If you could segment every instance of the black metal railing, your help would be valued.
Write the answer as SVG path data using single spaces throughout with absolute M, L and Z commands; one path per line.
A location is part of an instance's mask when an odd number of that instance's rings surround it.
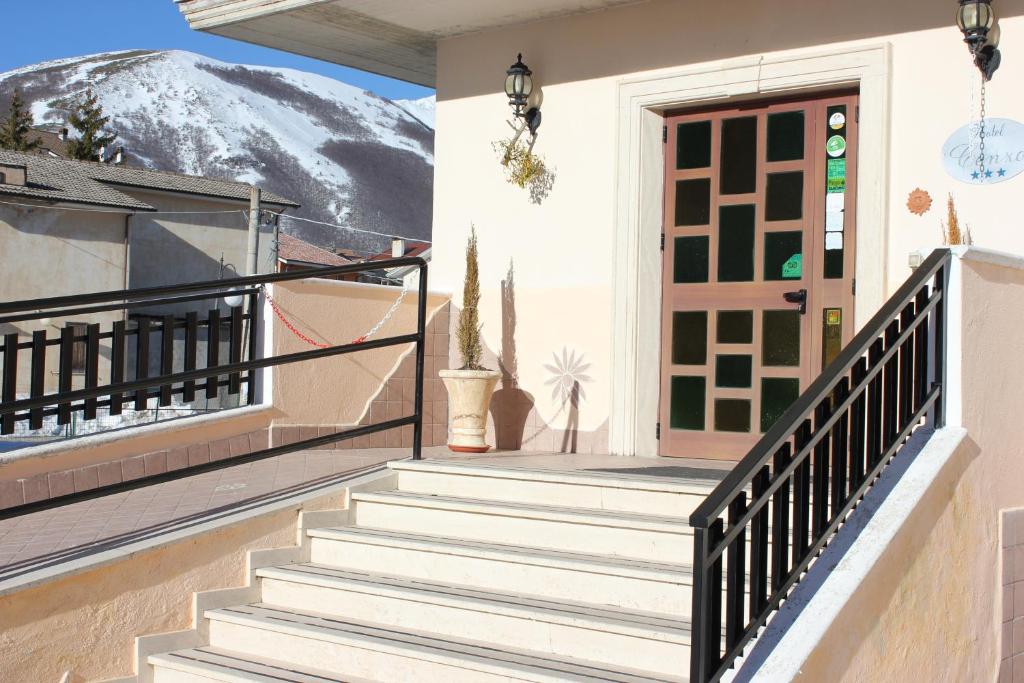
M 171 406 L 175 396 L 187 404 L 199 395 L 239 397 L 246 386 L 245 404 L 256 402 L 260 369 L 405 344 L 415 344 L 416 370 L 413 414 L 200 465 L 0 510 L 2 519 L 319 446 L 382 431 L 413 426 L 412 458 L 420 459 L 422 443 L 423 378 L 427 291 L 427 263 L 420 257 L 403 257 L 390 260 L 141 289 L 113 291 L 0 304 L 0 325 L 15 327 L 29 321 L 123 311 L 121 319 L 109 321 L 109 330 L 100 323 L 85 324 L 84 329 L 66 326 L 53 338 L 44 330 L 33 330 L 25 342 L 17 331 L 3 334 L 0 355 L 0 434 L 13 434 L 18 422 L 27 422 L 29 429 L 39 429 L 47 416 L 55 416 L 57 426 L 69 423 L 75 415 L 86 421 L 95 419 L 101 407 L 116 417 L 126 408 L 144 411 L 152 400 L 159 406 Z M 262 285 L 315 278 L 330 278 L 372 270 L 416 265 L 419 270 L 416 332 L 323 347 L 275 356 L 260 355 L 260 329 L 264 323 Z M 182 304 L 223 300 L 240 296 L 245 305 L 231 306 L 225 322 L 216 306 L 201 317 L 199 311 L 180 311 Z M 48 348 L 56 347 L 56 390 L 47 391 Z M 19 361 L 29 376 L 27 397 L 18 398 Z M 100 384 L 101 357 L 109 359 L 109 382 Z M 74 375 L 82 373 L 82 388 L 72 389 Z M 205 354 L 199 353 L 205 336 Z
M 936 429 L 944 425 L 946 295 L 951 257 L 948 249 L 939 249 L 929 257 L 696 510 L 689 518 L 694 534 L 691 683 L 717 682 L 779 605 L 915 429 L 927 423 Z

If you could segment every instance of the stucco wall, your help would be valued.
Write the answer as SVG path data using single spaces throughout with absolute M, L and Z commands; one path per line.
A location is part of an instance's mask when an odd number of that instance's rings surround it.
M 1024 259 L 1012 267 L 979 260 L 968 253 L 962 268 L 962 421 L 968 435 L 906 523 L 802 667 L 801 681 L 879 681 L 908 680 L 995 681 L 1005 649 L 1004 604 L 1007 566 L 1012 566 L 1000 541 L 1001 512 L 1024 505 L 1024 445 L 1019 438 L 1020 406 L 1024 404 L 1024 368 L 1019 361 L 1024 351 Z M 1015 680 L 1024 674 L 1024 668 L 1011 679 L 1008 672 L 999 681 Z
M 288 508 L 257 515 L 218 529 L 186 537 L 156 549 L 145 550 L 92 570 L 46 582 L 36 587 L 0 596 L 0 681 L 46 681 L 55 683 L 70 669 L 81 680 L 101 680 L 133 674 L 133 645 L 136 636 L 191 628 L 193 592 L 245 585 L 246 581 L 245 557 L 248 550 L 292 546 L 296 543 L 297 504 Z M 307 503 L 304 509 L 323 509 L 341 506 L 337 492 Z
M 410 344 L 342 355 L 321 360 L 276 367 L 273 371 L 274 406 L 278 414 L 274 425 L 330 425 L 357 424 L 368 412 L 370 402 L 388 376 L 397 368 L 399 360 L 414 347 Z M 281 312 L 300 332 L 321 343 L 346 344 L 367 334 L 385 315 L 401 294 L 401 288 L 340 281 L 316 280 L 300 280 L 275 284 L 273 296 Z M 378 339 L 416 332 L 417 292 L 411 291 L 373 338 Z M 310 351 L 313 347 L 288 330 L 275 317 L 274 355 Z M 428 321 L 447 300 L 446 296 L 435 294 L 428 299 Z M 425 369 L 425 379 L 438 382 L 432 366 Z
M 627 79 L 735 59 L 815 54 L 858 45 L 891 44 L 889 142 L 890 182 L 882 189 L 887 240 L 857 257 L 869 266 L 880 290 L 891 292 L 908 276 L 908 252 L 940 243 L 946 193 L 953 192 L 978 244 L 1024 252 L 1024 232 L 1017 230 L 1020 178 L 990 187 L 968 187 L 947 177 L 939 160 L 946 137 L 970 119 L 970 86 L 978 79 L 953 19 L 955 3 L 825 2 L 810 6 L 801 0 L 766 3 L 743 0 L 724 6 L 663 0 L 460 36 L 439 45 L 434 222 L 434 285 L 454 292 L 460 302 L 465 238 L 474 223 L 480 238 L 483 331 L 487 347 L 496 355 L 505 343 L 501 284 L 512 264 L 515 280 L 519 388 L 533 397 L 538 419 L 557 429 L 569 424 L 562 398 L 550 391 L 552 353 L 566 349 L 586 358 L 585 398 L 578 411 L 579 429 L 598 430 L 610 414 L 612 335 L 612 276 L 618 144 L 618 85 Z M 501 91 L 504 72 L 520 50 L 533 73 L 544 118 L 535 149 L 555 172 L 550 195 L 537 204 L 527 192 L 506 183 L 491 143 L 508 135 L 509 108 Z M 1002 0 L 997 7 L 1003 25 L 1003 66 L 988 89 L 988 116 L 1014 116 L 1024 102 L 1016 84 L 1024 74 L 1024 47 L 1015 37 L 1024 27 L 1024 1 Z M 904 203 L 916 186 L 929 191 L 936 204 L 923 218 L 910 214 Z M 862 188 L 871 170 L 861 165 Z
M 103 213 L 60 211 L 44 207 L 36 208 L 0 205 L 0 258 L 4 259 L 0 273 L 0 301 L 7 302 L 125 288 L 125 214 L 114 212 Z M 67 318 L 54 317 L 15 324 L 0 324 L 0 334 L 18 333 L 22 342 L 29 341 L 34 331 L 45 330 L 50 338 L 58 337 L 66 322 L 100 322 L 106 327 L 113 321 L 121 318 L 120 311 Z M 54 391 L 57 386 L 58 348 L 49 347 L 46 357 L 45 391 Z M 28 393 L 30 384 L 30 360 L 27 350 L 19 356 L 17 392 Z M 109 344 L 101 344 L 100 375 L 109 377 Z M 83 377 L 75 376 L 72 388 L 82 388 Z
M 248 232 L 248 202 L 219 200 L 145 191 L 128 188 L 118 188 L 126 193 L 157 208 L 161 213 L 157 215 L 135 214 L 130 221 L 131 248 L 130 257 L 130 288 L 136 288 L 226 278 L 245 275 Z M 261 224 L 257 266 L 260 273 L 273 272 L 276 268 L 273 257 L 273 225 Z M 224 271 L 221 275 L 221 256 L 224 260 Z

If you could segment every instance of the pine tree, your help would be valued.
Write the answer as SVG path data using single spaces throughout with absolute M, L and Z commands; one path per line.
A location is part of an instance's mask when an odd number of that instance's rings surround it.
M 480 338 L 480 327 L 478 307 L 480 296 L 478 268 L 477 239 L 474 226 L 472 227 L 466 250 L 466 269 L 463 294 L 463 303 L 456 332 L 457 342 L 464 363 L 461 369 L 478 370 L 484 369 L 480 364 L 482 353 L 482 344 Z
M 98 161 L 100 148 L 111 145 L 117 137 L 116 133 L 104 134 L 103 129 L 109 122 L 109 116 L 104 116 L 97 97 L 90 88 L 86 93 L 85 97 L 74 108 L 68 118 L 68 122 L 79 134 L 78 138 L 69 140 L 66 146 L 66 151 L 69 157 L 73 159 L 92 161 Z
M 19 92 L 15 90 L 11 103 L 8 116 L 0 122 L 0 148 L 23 152 L 31 152 L 42 144 L 37 135 L 33 140 L 29 138 L 33 122 L 31 111 L 26 108 Z

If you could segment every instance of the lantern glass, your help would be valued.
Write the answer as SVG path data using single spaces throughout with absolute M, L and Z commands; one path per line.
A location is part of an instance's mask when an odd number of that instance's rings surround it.
M 532 77 L 529 72 L 522 76 L 520 87 L 520 93 L 523 98 L 528 98 L 532 92 L 533 86 Z
M 991 29 L 994 22 L 994 14 L 988 0 L 969 0 L 960 4 L 957 15 L 957 22 L 960 29 L 966 33 L 978 33 Z

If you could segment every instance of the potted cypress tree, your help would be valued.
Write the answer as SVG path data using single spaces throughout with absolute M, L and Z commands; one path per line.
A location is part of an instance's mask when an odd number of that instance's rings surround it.
M 453 452 L 483 453 L 491 449 L 485 440 L 488 412 L 491 398 L 501 374 L 497 371 L 484 368 L 481 364 L 482 348 L 478 307 L 480 295 L 478 267 L 477 237 L 473 226 L 466 248 L 466 267 L 462 305 L 456 332 L 456 338 L 462 361 L 462 368 L 438 371 L 449 393 L 449 408 L 452 436 L 448 446 Z

